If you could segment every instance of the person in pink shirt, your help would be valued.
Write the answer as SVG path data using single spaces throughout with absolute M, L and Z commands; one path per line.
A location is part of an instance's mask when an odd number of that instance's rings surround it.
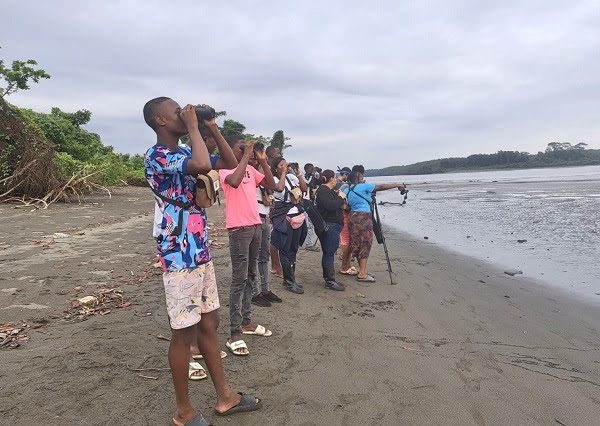
M 255 149 L 255 141 L 245 141 L 242 135 L 229 135 L 226 139 L 239 163 L 235 169 L 220 169 L 219 175 L 225 196 L 225 212 L 226 226 L 229 236 L 232 276 L 230 291 L 230 330 L 231 336 L 226 345 L 234 355 L 244 356 L 249 354 L 248 347 L 242 338 L 243 334 L 258 335 L 268 337 L 273 333 L 262 326 L 251 322 L 251 302 L 253 287 L 257 274 L 257 260 L 261 242 L 261 223 L 256 200 L 256 189 L 260 184 L 266 188 L 275 189 L 276 185 L 269 167 L 264 149 Z M 258 161 L 265 173 L 260 172 L 248 163 L 253 156 Z

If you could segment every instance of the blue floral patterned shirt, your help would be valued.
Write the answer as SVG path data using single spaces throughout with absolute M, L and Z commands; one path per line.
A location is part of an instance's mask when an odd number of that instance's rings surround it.
M 205 210 L 196 206 L 193 202 L 196 191 L 196 177 L 191 175 L 187 174 L 186 167 L 191 155 L 191 149 L 187 146 L 181 145 L 174 151 L 164 146 L 156 145 L 146 151 L 144 162 L 146 179 L 151 187 L 165 197 L 184 203 L 191 203 L 191 207 L 183 208 L 160 200 L 159 205 L 164 205 L 160 234 L 156 237 L 159 256 L 164 271 L 177 271 L 198 266 L 211 260 L 208 243 L 207 220 Z M 210 155 L 211 163 L 213 168 L 219 156 Z

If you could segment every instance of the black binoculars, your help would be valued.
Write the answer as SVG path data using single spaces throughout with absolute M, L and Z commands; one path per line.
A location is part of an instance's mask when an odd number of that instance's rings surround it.
M 196 108 L 196 114 L 199 122 L 201 123 L 205 120 L 210 120 L 216 117 L 216 113 L 215 109 L 209 106 L 205 106 L 203 107 L 199 106 L 197 107 Z

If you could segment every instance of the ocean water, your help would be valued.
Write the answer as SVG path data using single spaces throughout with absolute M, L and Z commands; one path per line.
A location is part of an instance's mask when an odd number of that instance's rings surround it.
M 538 280 L 544 284 L 600 304 L 600 166 L 461 173 L 407 176 L 374 177 L 366 179 L 372 183 L 405 182 L 409 189 L 406 205 L 391 204 L 400 203 L 404 197 L 396 190 L 381 191 L 377 195 L 378 209 L 384 228 L 390 227 L 427 241 L 475 258 L 488 261 L 506 270 L 521 270 L 522 276 Z

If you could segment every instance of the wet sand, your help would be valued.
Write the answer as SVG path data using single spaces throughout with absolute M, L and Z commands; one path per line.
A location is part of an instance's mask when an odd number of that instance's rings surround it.
M 268 338 L 248 336 L 250 357 L 227 356 L 223 361 L 228 379 L 236 389 L 261 396 L 265 404 L 262 411 L 220 419 L 211 414 L 215 399 L 211 381 L 189 382 L 193 403 L 216 424 L 243 425 L 474 424 L 544 424 L 595 425 L 600 417 L 600 313 L 597 307 L 585 305 L 519 276 L 511 277 L 487 264 L 440 249 L 428 241 L 413 240 L 401 234 L 386 234 L 396 285 L 390 285 L 383 247 L 375 245 L 369 265 L 378 282 L 365 285 L 348 276 L 338 278 L 348 286 L 344 293 L 325 290 L 319 265 L 321 254 L 300 250 L 297 279 L 306 286 L 304 296 L 283 291 L 279 278 L 272 279 L 272 288 L 285 302 L 270 308 L 253 307 L 254 320 L 275 332 Z M 22 333 L 30 338 L 16 349 L 0 348 L 0 423 L 14 425 L 168 425 L 174 410 L 174 396 L 166 355 L 168 342 L 156 336 L 169 336 L 160 271 L 153 267 L 155 251 L 151 236 L 153 200 L 147 188 L 116 189 L 112 198 L 102 195 L 87 198 L 83 204 L 53 205 L 47 210 L 34 211 L 0 203 L 0 223 L 4 231 L 0 239 L 0 324 L 26 322 L 39 328 L 26 328 Z M 219 335 L 224 348 L 228 333 L 229 253 L 221 206 L 209 209 L 214 258 L 222 305 Z M 127 307 L 112 306 L 109 313 L 81 317 L 65 315 L 72 301 L 104 288 L 117 289 Z

